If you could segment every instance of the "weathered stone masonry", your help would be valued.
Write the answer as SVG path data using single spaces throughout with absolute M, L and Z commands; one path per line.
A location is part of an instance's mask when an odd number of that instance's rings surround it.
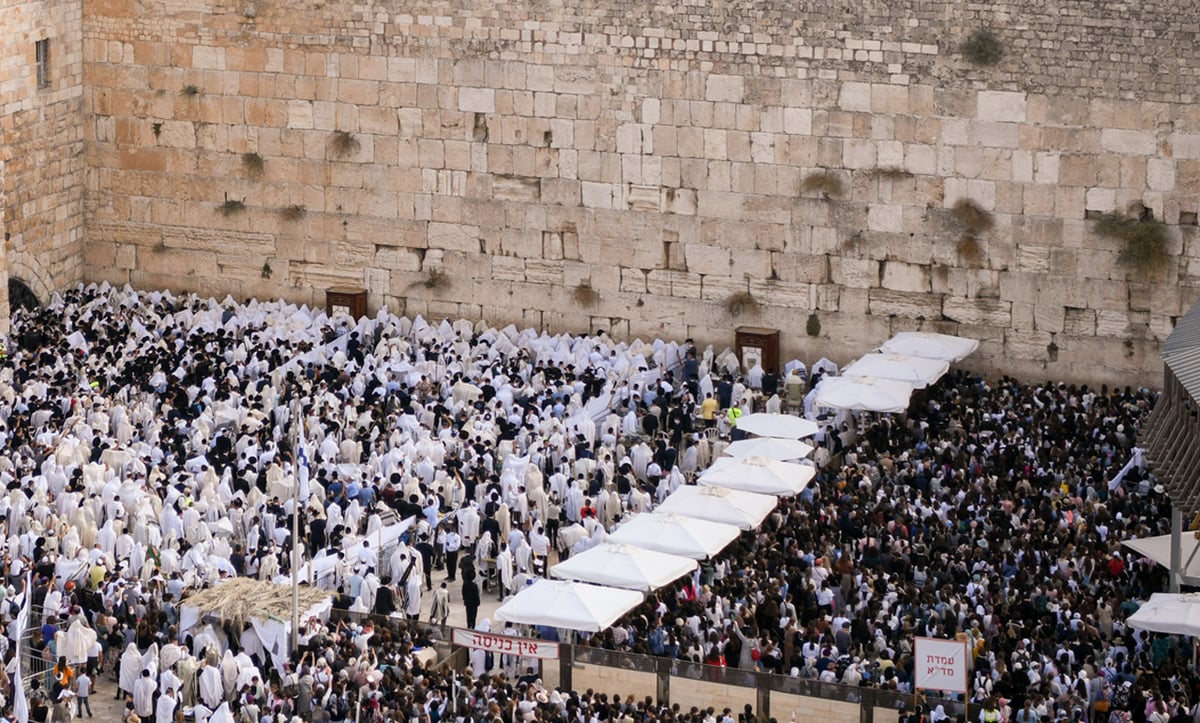
M 1200 287 L 1195 223 L 1200 185 L 1200 115 L 1191 95 L 1196 79 L 1197 3 L 891 2 L 646 3 L 549 1 L 373 3 L 263 1 L 89 0 L 83 20 L 87 278 L 321 303 L 327 285 L 365 285 L 373 303 L 413 313 L 509 321 L 557 330 L 611 329 L 618 336 L 689 335 L 702 342 L 729 343 L 737 323 L 780 327 L 787 352 L 851 359 L 898 330 L 923 327 L 983 338 L 978 364 L 1023 374 L 1125 383 L 1157 380 L 1157 347 Z M 1172 263 L 1157 279 L 1118 265 L 1118 242 L 1098 236 L 1085 216 L 1141 202 L 1169 224 Z M 950 208 L 968 198 L 995 216 L 978 259 L 964 259 L 956 247 L 964 231 Z M 976 69 L 957 50 L 972 29 L 993 27 L 1007 52 L 999 66 Z M 732 319 L 725 302 L 740 291 L 752 294 L 761 310 Z M 804 180 L 823 171 L 837 181 L 805 191 Z M 574 291 L 583 283 L 599 294 L 593 305 Z M 348 131 L 354 141 L 337 148 L 334 131 Z M 227 199 L 244 202 L 244 210 L 217 211 Z M 436 270 L 449 282 L 428 284 Z

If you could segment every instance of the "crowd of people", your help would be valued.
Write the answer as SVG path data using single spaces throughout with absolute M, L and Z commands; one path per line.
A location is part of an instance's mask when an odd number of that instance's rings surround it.
M 0 370 L 0 474 L 9 491 L 0 501 L 7 622 L 30 595 L 37 613 L 32 642 L 54 666 L 26 695 L 42 720 L 66 719 L 93 694 L 127 699 L 127 719 L 165 723 L 186 708 L 200 721 L 417 719 L 742 722 L 754 711 L 702 710 L 619 694 L 548 689 L 523 662 L 475 654 L 467 671 L 434 670 L 421 652 L 434 644 L 428 627 L 461 606 L 469 627 L 492 628 L 478 613 L 483 596 L 509 596 L 564 557 L 590 549 L 630 516 L 647 511 L 703 470 L 727 438 L 744 412 L 781 409 L 787 383 L 812 387 L 833 366 L 790 363 L 785 377 L 685 343 L 643 343 L 397 318 L 350 320 L 280 303 L 218 301 L 94 285 L 69 290 L 40 310 L 17 312 Z M 580 644 L 911 694 L 913 636 L 962 638 L 972 652 L 971 705 L 983 721 L 1163 721 L 1193 717 L 1199 691 L 1186 641 L 1128 630 L 1123 621 L 1166 577 L 1152 562 L 1124 553 L 1122 541 L 1165 532 L 1171 503 L 1133 458 L 1137 427 L 1156 401 L 1149 390 L 996 381 L 957 371 L 917 397 L 907 415 L 872 418 L 825 414 L 808 399 L 803 411 L 819 421 L 814 481 L 693 576 L 657 591 L 610 630 L 577 639 Z M 307 570 L 326 560 L 334 613 L 305 621 L 299 648 L 281 662 L 252 628 L 184 619 L 188 595 L 233 577 L 288 578 L 295 547 Z M 368 543 L 392 521 L 414 520 L 396 545 L 383 551 Z M 920 698 L 912 720 L 939 721 L 950 701 Z M 11 659 L 20 630 L 10 623 L 5 656 Z M 11 709 L 14 685 L 0 675 L 0 692 Z

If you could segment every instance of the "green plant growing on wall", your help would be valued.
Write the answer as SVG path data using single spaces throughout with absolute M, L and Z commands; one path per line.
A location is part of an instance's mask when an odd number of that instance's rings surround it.
M 273 273 L 273 270 L 269 263 L 269 261 L 264 263 L 261 271 L 261 275 L 263 279 L 270 279 Z
M 821 332 L 821 323 L 817 313 L 813 312 L 809 316 L 806 323 L 806 332 L 809 337 L 818 337 Z
M 294 204 L 284 207 L 280 212 L 282 218 L 287 221 L 297 221 L 305 215 L 306 211 L 305 205 Z
M 182 95 L 187 96 L 195 96 L 199 94 L 200 90 L 197 86 L 193 84 L 189 84 L 184 87 L 181 91 Z
M 1129 218 L 1114 212 L 1102 215 L 1096 221 L 1095 229 L 1100 235 L 1119 240 L 1123 243 L 1118 256 L 1118 262 L 1141 273 L 1152 274 L 1164 271 L 1169 261 L 1166 230 L 1165 225 L 1151 218 L 1144 220 Z
M 333 155 L 338 158 L 344 158 L 351 155 L 359 150 L 361 146 L 360 141 L 352 134 L 347 131 L 341 130 L 336 130 L 331 135 L 329 142 L 329 148 Z
M 228 217 L 241 212 L 245 211 L 246 207 L 243 200 L 226 198 L 224 202 L 218 206 L 218 211 L 224 216 Z
M 994 227 L 994 219 L 991 213 L 982 208 L 973 200 L 964 198 L 958 200 L 951 209 L 951 214 L 962 232 L 956 244 L 956 253 L 963 262 L 970 266 L 983 266 L 986 256 L 978 236 Z
M 163 253 L 166 251 L 168 247 L 164 241 L 160 239 L 151 247 L 151 251 L 156 254 Z
M 162 130 L 163 124 L 160 122 L 153 122 L 152 125 L 152 131 L 156 139 L 160 137 Z
M 952 215 L 966 233 L 977 235 L 989 230 L 994 226 L 994 219 L 991 213 L 979 206 L 974 200 L 963 198 L 955 202 L 951 210 Z
M 801 183 L 801 191 L 807 193 L 817 192 L 826 200 L 842 194 L 844 190 L 844 185 L 838 176 L 827 170 L 823 170 L 806 175 Z
M 989 29 L 975 29 L 961 45 L 961 51 L 968 61 L 977 66 L 993 66 L 1000 62 L 1004 55 L 1004 49 L 997 35 Z
M 445 273 L 438 269 L 432 269 L 427 272 L 426 277 L 422 283 L 425 288 L 433 290 L 450 287 L 450 279 Z
M 1058 360 L 1059 348 L 1055 341 L 1053 339 L 1047 346 L 1048 361 L 1055 362 Z
M 749 291 L 741 291 L 731 295 L 726 300 L 725 307 L 730 316 L 736 318 L 746 314 L 757 314 L 760 309 L 760 304 Z
M 261 155 L 255 152 L 247 152 L 242 154 L 241 159 L 243 166 L 250 175 L 254 176 L 258 176 L 262 174 L 264 169 L 264 160 Z
M 985 254 L 982 244 L 976 236 L 969 234 L 965 234 L 959 238 L 956 244 L 956 253 L 963 262 L 969 266 L 976 267 L 982 266 L 985 259 Z
M 600 300 L 600 294 L 591 286 L 590 282 L 585 281 L 581 281 L 572 291 L 571 297 L 574 302 L 581 307 L 586 308 L 590 308 L 596 306 Z

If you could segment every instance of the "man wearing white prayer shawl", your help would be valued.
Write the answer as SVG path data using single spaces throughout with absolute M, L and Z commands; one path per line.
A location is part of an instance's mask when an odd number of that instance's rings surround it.
M 198 675 L 199 699 L 207 707 L 214 710 L 221 705 L 224 695 L 224 688 L 221 673 L 217 667 L 209 664 L 206 658 L 201 658 Z

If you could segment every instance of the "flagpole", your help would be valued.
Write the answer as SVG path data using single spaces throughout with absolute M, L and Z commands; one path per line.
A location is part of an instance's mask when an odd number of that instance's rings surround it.
M 291 606 L 292 610 L 291 623 L 291 650 L 293 657 L 298 652 L 299 607 L 298 591 L 299 579 L 299 549 L 300 545 L 299 532 L 300 477 L 301 473 L 299 466 L 304 460 L 304 452 L 301 446 L 304 441 L 303 421 L 299 416 L 301 411 L 293 400 L 293 411 L 295 415 L 293 424 L 298 425 L 298 433 L 296 443 L 296 453 L 295 458 L 297 462 L 296 477 L 293 481 L 292 544 L 291 579 L 292 595 Z

